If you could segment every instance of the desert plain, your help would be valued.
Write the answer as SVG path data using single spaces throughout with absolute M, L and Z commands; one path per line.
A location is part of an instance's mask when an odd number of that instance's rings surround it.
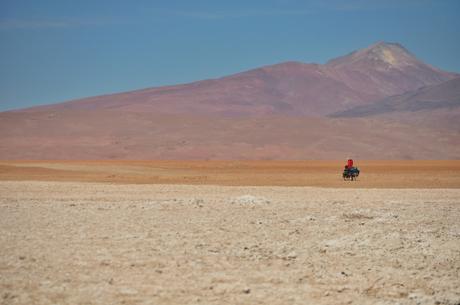
M 343 181 L 340 177 L 343 161 L 0 161 L 0 304 L 460 304 L 460 161 L 357 161 L 361 174 L 357 182 Z

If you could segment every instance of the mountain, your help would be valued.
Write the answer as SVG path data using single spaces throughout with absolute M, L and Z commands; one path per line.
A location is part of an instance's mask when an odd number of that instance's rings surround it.
M 459 129 L 441 129 L 440 126 L 385 119 L 355 118 L 351 119 L 295 116 L 231 117 L 183 115 L 162 115 L 149 113 L 102 110 L 86 111 L 67 110 L 59 113 L 39 112 L 31 114 L 14 112 L 0 114 L 0 159 L 122 159 L 135 160 L 158 159 L 218 159 L 222 160 L 239 159 L 291 160 L 296 159 L 343 159 L 350 156 L 360 159 L 460 159 L 460 144 Z
M 0 159 L 341 159 L 347 156 L 372 159 L 460 159 L 460 112 L 457 106 L 460 75 L 443 71 L 422 62 L 399 44 L 379 42 L 369 47 L 330 61 L 324 65 L 289 62 L 268 66 L 220 78 L 173 86 L 161 87 L 87 98 L 58 104 L 41 106 L 0 113 Z
M 417 89 L 425 86 L 437 84 L 459 76 L 451 73 L 446 72 L 426 64 L 419 60 L 402 46 L 396 43 L 389 43 L 379 42 L 369 47 L 329 61 L 326 66 L 333 68 L 341 81 L 351 88 L 358 91 L 367 93 L 376 97 L 390 96 Z
M 460 106 L 460 78 L 456 78 L 439 84 L 423 87 L 414 91 L 410 91 L 400 95 L 392 96 L 368 105 L 355 107 L 345 111 L 331 115 L 334 117 L 363 117 L 376 115 L 391 114 L 397 112 L 415 112 L 425 110 L 434 110 L 445 109 L 448 111 L 457 110 Z
M 366 105 L 373 101 L 392 95 L 399 94 L 425 86 L 436 84 L 454 78 L 455 74 L 442 71 L 420 61 L 398 44 L 380 42 L 367 48 L 330 61 L 325 65 L 288 62 L 264 67 L 217 79 L 200 81 L 189 84 L 146 89 L 123 93 L 87 98 L 60 104 L 31 108 L 26 111 L 58 111 L 66 109 L 83 110 L 108 109 L 118 111 L 145 112 L 172 114 L 189 114 L 231 116 L 292 115 L 322 116 L 344 110 L 355 106 Z

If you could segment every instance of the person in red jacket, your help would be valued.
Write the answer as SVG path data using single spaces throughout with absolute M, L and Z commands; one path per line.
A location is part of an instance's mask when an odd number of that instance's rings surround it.
M 349 170 L 350 169 L 353 167 L 353 161 L 350 157 L 347 162 L 347 166 Z

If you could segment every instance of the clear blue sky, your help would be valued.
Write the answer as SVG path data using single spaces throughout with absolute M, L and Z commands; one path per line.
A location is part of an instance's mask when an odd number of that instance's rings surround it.
M 380 40 L 400 43 L 426 62 L 446 70 L 460 72 L 460 0 L 336 0 L 328 1 L 266 0 L 260 1 L 238 0 L 227 1 L 173 0 L 163 1 L 71 0 L 0 0 L 0 111 L 34 105 L 58 102 L 76 98 L 156 86 L 181 83 L 222 76 L 257 67 L 289 60 L 323 63 L 329 59 L 369 45 Z

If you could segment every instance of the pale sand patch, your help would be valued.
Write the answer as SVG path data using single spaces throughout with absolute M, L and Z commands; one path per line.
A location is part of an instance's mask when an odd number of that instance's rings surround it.
M 0 304 L 312 304 L 459 304 L 460 297 L 460 189 L 351 189 L 296 187 L 245 187 L 181 185 L 121 185 L 69 182 L 14 182 L 2 181 L 0 187 Z

